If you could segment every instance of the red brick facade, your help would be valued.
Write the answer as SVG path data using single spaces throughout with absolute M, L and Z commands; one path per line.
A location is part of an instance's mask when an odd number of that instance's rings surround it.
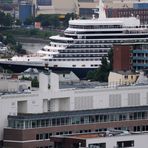
M 113 70 L 116 71 L 121 71 L 119 70 L 124 71 L 126 71 L 131 69 L 130 58 L 131 56 L 130 55 L 132 47 L 133 46 L 127 45 L 114 45 L 113 50 Z

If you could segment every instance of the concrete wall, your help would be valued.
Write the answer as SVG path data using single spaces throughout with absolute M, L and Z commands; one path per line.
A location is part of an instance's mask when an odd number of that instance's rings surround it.
M 134 140 L 134 146 L 131 148 L 138 148 L 142 147 L 143 148 L 147 148 L 148 143 L 147 138 L 148 138 L 148 134 L 143 134 L 145 135 L 139 134 L 137 135 L 133 135 L 119 136 L 107 137 L 103 138 L 105 137 L 93 138 L 95 139 L 91 138 L 90 140 L 90 138 L 86 140 L 86 146 L 88 147 L 89 144 L 96 143 L 106 143 L 106 148 L 116 148 L 118 140 L 119 141 L 127 141 Z
M 47 88 L 43 89 L 43 88 L 38 89 L 40 90 L 32 91 L 29 93 L 13 94 L 1 95 L 0 98 L 0 135 L 1 133 L 0 139 L 2 139 L 3 132 L 3 128 L 7 126 L 7 116 L 10 115 L 17 115 L 18 112 L 29 113 L 42 113 L 47 111 L 48 110 L 53 111 L 74 110 L 93 109 L 118 107 L 137 106 L 148 105 L 148 85 L 141 86 L 119 87 L 94 88 L 72 89 L 59 89 L 58 86 L 57 82 L 55 82 L 55 84 L 53 88 L 48 90 Z M 54 73 L 53 76 L 54 80 L 57 81 L 59 77 L 56 77 Z M 52 85 L 54 83 L 53 79 L 52 81 Z M 21 103 L 23 104 L 21 110 Z
M 12 92 L 21 91 L 19 89 L 21 88 L 24 89 L 22 88 L 26 89 L 31 88 L 31 82 L 29 81 L 25 81 L 13 80 L 1 79 L 0 82 L 0 91 L 5 91 Z
M 39 8 L 37 12 L 37 15 L 42 14 L 65 14 L 75 12 L 75 1 L 73 0 L 59 0 L 61 1 L 57 0 L 52 0 L 52 6 L 41 6 L 37 7 Z

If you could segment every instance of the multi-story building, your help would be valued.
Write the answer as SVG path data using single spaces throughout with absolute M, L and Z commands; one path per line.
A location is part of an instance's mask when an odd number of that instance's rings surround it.
M 48 147 L 47 148 L 54 146 L 50 139 L 51 136 L 60 135 L 70 135 L 83 133 L 95 133 L 107 131 L 110 127 L 112 129 L 123 130 L 127 130 L 131 132 L 148 132 L 148 106 L 144 106 L 138 107 L 123 107 L 117 108 L 99 109 L 95 109 L 75 111 L 67 111 L 53 112 L 38 114 L 25 114 L 14 116 L 8 116 L 8 120 L 9 124 L 4 130 L 4 147 L 11 148 L 11 147 L 20 148 L 27 148 L 25 147 L 34 148 Z
M 113 48 L 113 70 L 116 71 L 129 71 L 131 68 L 131 64 L 130 60 L 131 54 L 130 55 L 132 48 L 132 46 L 125 44 L 116 44 L 118 45 L 114 45 Z
M 147 70 L 148 68 L 148 45 L 147 43 L 145 44 L 139 44 L 133 45 L 133 48 L 131 58 L 132 65 L 133 69 L 138 70 Z
M 131 44 L 126 45 L 128 44 L 115 45 L 113 49 L 113 70 L 116 71 L 123 71 L 134 70 L 138 71 L 140 70 L 147 71 L 148 65 L 148 44 L 146 43 L 129 43 Z
M 148 131 L 148 118 L 147 114 L 148 110 L 148 85 L 122 86 L 111 87 L 105 86 L 100 86 L 93 83 L 83 83 L 79 84 L 65 85 L 68 87 L 59 87 L 59 79 L 57 74 L 51 73 L 50 88 L 49 90 L 48 77 L 41 73 L 39 78 L 40 82 L 39 89 L 31 90 L 26 84 L 18 88 L 20 82 L 17 82 L 18 85 L 11 85 L 11 83 L 7 84 L 9 87 L 8 91 L 1 90 L 0 99 L 0 108 L 1 112 L 0 117 L 1 118 L 0 125 L 0 138 L 2 142 L 4 139 L 4 144 L 6 147 L 25 148 L 29 145 L 33 148 L 40 147 L 52 146 L 52 142 L 51 144 L 48 136 L 62 134 L 67 134 L 96 131 L 105 130 L 109 127 L 111 128 L 124 129 L 124 128 L 133 131 Z M 11 88 L 15 86 L 22 91 L 17 91 Z M 1 86 L 5 84 L 0 83 Z M 5 127 L 4 133 L 2 132 Z
M 132 134 L 125 131 L 115 130 L 111 131 L 109 131 L 97 133 L 89 134 L 78 134 L 70 136 L 57 136 L 51 137 L 51 140 L 54 141 L 55 145 L 56 148 L 62 148 L 60 147 L 69 148 L 82 148 L 80 147 L 87 148 L 126 148 L 124 147 L 138 148 L 142 146 L 143 148 L 147 148 L 147 140 L 148 134 L 146 133 L 142 133 Z
M 108 78 L 108 85 L 111 86 L 123 85 L 127 85 L 136 83 L 137 79 L 138 77 L 139 79 L 139 74 L 131 71 L 116 71 L 118 72 L 112 71 L 114 72 L 110 72 Z M 143 76 L 144 78 L 144 75 Z
M 110 8 L 106 9 L 107 18 L 108 17 L 126 17 L 135 16 L 140 18 L 141 25 L 142 24 L 144 25 L 148 23 L 148 9 L 143 9 L 129 8 Z

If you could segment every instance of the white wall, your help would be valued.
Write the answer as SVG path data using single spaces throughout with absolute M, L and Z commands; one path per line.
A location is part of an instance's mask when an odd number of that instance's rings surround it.
M 101 88 L 79 89 L 58 89 L 57 83 L 56 81 L 56 85 L 54 84 L 52 88 L 52 89 L 47 90 L 49 89 L 43 87 L 38 90 L 34 91 L 29 92 L 31 93 L 12 94 L 2 95 L 0 97 L 0 135 L 1 133 L 0 139 L 2 139 L 2 134 L 3 128 L 7 126 L 7 116 L 10 115 L 17 115 L 17 111 L 19 111 L 29 113 L 42 113 L 48 110 L 46 105 L 49 100 L 49 107 L 50 111 L 72 110 L 91 109 L 107 108 L 112 107 L 119 107 L 119 105 L 122 107 L 133 106 L 148 105 L 148 85 L 142 86 L 136 86 L 126 87 L 118 88 L 120 87 L 112 88 Z M 22 110 L 18 108 L 18 101 L 25 101 L 27 102 L 24 106 Z M 139 101 L 135 101 L 136 99 L 135 94 L 139 94 L 138 97 Z M 134 99 L 133 98 L 129 98 L 128 94 L 133 95 Z M 110 104 L 113 99 L 114 100 L 115 104 Z M 53 77 L 55 81 L 59 78 L 57 77 Z M 119 99 L 121 103 L 117 104 L 116 103 Z M 52 79 L 52 84 L 55 83 Z M 114 97 L 110 98 L 111 95 L 116 97 Z M 132 102 L 130 105 L 127 103 Z M 131 100 L 133 101 L 128 101 Z
M 98 143 L 106 143 L 106 148 L 116 148 L 117 144 L 117 141 L 127 141 L 134 140 L 134 147 L 130 147 L 133 148 L 147 148 L 148 144 L 148 134 L 139 134 L 137 135 L 133 135 L 119 136 L 107 137 L 91 138 L 86 140 L 86 146 L 88 147 L 89 144 Z

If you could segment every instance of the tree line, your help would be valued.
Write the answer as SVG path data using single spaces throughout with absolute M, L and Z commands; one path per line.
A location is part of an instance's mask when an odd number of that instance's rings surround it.
M 13 22 L 14 22 L 14 18 L 9 14 L 5 14 L 5 13 L 0 11 L 0 26 L 3 27 L 7 27 L 12 26 Z
M 4 12 L 0 11 L 0 27 L 11 27 L 13 25 L 34 25 L 35 22 L 41 22 L 42 27 L 49 27 L 49 26 L 53 28 L 60 28 L 61 26 L 66 28 L 68 25 L 68 21 L 71 19 L 73 19 L 77 17 L 76 14 L 72 13 L 67 13 L 63 19 L 61 21 L 60 16 L 59 14 L 41 14 L 35 17 L 30 17 L 28 18 L 23 22 L 20 21 L 22 20 L 16 19 L 12 16 L 10 15 L 12 14 L 5 14 Z

